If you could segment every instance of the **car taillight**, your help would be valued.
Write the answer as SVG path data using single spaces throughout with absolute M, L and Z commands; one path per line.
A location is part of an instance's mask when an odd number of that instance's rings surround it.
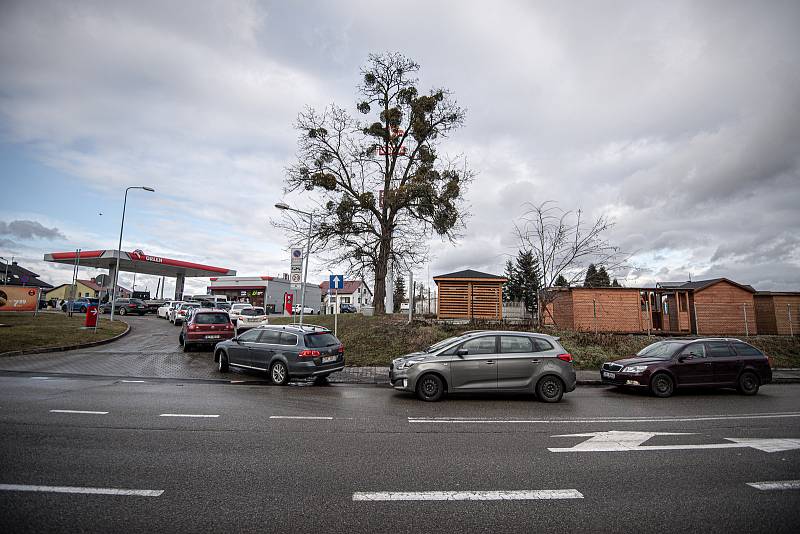
M 771 356 L 767 356 L 767 358 L 768 364 L 770 368 L 773 368 L 773 360 Z
M 232 329 L 234 328 L 232 324 L 233 323 L 228 323 L 225 325 L 225 329 L 228 330 Z
M 338 350 L 339 353 L 343 353 L 344 351 L 344 345 L 342 344 L 340 344 L 337 350 Z
M 572 355 L 568 353 L 563 353 L 565 354 L 559 354 L 557 357 L 558 359 L 568 363 L 572 363 L 573 359 Z
M 195 324 L 190 324 L 189 326 L 188 324 L 187 330 L 188 330 L 192 331 L 197 330 L 197 325 Z
M 317 357 L 321 355 L 320 351 L 316 350 L 304 350 L 299 353 L 300 358 L 301 357 Z

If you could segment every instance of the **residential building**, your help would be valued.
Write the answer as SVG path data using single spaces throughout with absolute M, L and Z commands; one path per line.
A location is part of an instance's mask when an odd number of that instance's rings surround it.
M 10 263 L 0 261 L 0 285 L 35 287 L 46 289 L 52 288 L 53 286 L 39 279 L 40 275 L 22 267 L 15 260 Z
M 353 304 L 359 313 L 363 306 L 371 306 L 373 294 L 367 284 L 362 280 L 344 280 L 342 289 L 329 291 L 330 286 L 328 281 L 322 282 L 319 286 L 323 301 L 323 307 L 327 313 L 334 313 L 336 304 Z

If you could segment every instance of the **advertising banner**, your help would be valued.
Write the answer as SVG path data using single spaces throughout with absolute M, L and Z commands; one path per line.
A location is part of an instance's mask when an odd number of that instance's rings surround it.
M 38 300 L 38 289 L 33 287 L 10 286 L 0 285 L 0 311 L 7 311 L 30 312 L 36 311 Z

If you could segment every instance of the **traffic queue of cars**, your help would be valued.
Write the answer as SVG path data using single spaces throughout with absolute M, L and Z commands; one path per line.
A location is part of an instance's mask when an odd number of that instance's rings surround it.
M 574 390 L 577 382 L 572 355 L 559 343 L 559 338 L 540 333 L 480 330 L 467 332 L 441 341 L 422 351 L 411 353 L 392 361 L 389 368 L 389 384 L 397 390 L 411 392 L 423 401 L 438 401 L 446 394 L 466 392 L 527 392 L 548 403 L 560 401 L 564 394 Z M 225 311 L 220 303 L 173 302 L 159 308 L 158 315 L 183 326 L 178 339 L 185 350 L 204 345 L 213 348 L 214 359 L 221 373 L 235 367 L 266 372 L 275 384 L 286 384 L 291 378 L 312 377 L 321 379 L 344 368 L 344 347 L 329 329 L 315 325 L 270 325 L 262 307 L 236 303 Z M 772 382 L 771 361 L 762 351 L 738 339 L 724 338 L 677 339 L 659 341 L 647 346 L 632 357 L 604 363 L 600 371 L 602 383 L 623 388 L 644 388 L 657 397 L 669 397 L 680 387 L 731 387 L 746 395 L 756 395 L 761 385 Z

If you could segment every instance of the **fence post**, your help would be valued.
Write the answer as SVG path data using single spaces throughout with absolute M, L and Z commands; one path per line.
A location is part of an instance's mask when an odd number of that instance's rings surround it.
M 593 299 L 593 313 L 594 329 L 595 335 L 597 332 L 597 320 L 596 305 L 596 301 L 597 300 Z
M 787 306 L 788 320 L 790 332 L 790 336 L 793 336 L 793 329 L 791 311 L 791 305 L 787 303 Z
M 699 329 L 699 321 L 697 313 L 697 309 L 696 302 L 693 303 L 693 304 L 695 323 L 695 334 L 698 335 L 700 334 Z
M 745 328 L 746 332 L 746 336 L 749 337 L 749 330 L 747 318 L 746 308 L 747 304 L 743 302 L 743 311 Z

